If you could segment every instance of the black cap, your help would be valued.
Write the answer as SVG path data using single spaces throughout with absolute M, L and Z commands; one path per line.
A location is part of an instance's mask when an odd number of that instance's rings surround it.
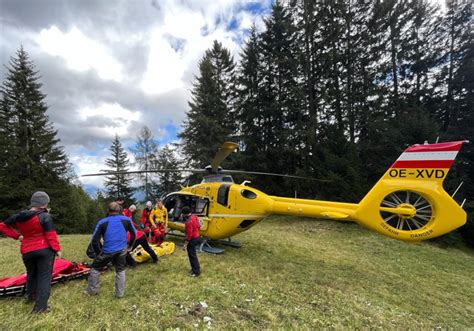
M 187 215 L 191 214 L 191 209 L 187 206 L 186 206 L 182 208 L 182 213 L 183 215 Z

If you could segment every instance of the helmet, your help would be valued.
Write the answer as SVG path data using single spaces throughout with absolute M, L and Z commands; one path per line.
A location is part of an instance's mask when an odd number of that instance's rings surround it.
M 149 208 L 153 207 L 152 206 L 152 202 L 151 201 L 147 201 L 146 203 L 146 207 Z
M 129 210 L 133 212 L 134 211 L 138 208 L 133 204 L 129 206 Z

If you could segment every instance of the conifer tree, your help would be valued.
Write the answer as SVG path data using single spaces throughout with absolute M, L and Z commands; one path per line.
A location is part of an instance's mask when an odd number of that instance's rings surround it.
M 106 177 L 104 184 L 107 190 L 107 196 L 109 200 L 114 200 L 121 196 L 127 205 L 133 202 L 133 188 L 131 188 L 131 176 L 127 174 L 114 174 Z M 129 169 L 129 160 L 125 151 L 121 143 L 118 135 L 116 135 L 109 149 L 111 153 L 111 158 L 106 159 L 105 163 L 108 168 L 103 172 L 127 172 Z
M 153 164 L 156 164 L 156 159 L 158 151 L 158 146 L 156 142 L 150 129 L 146 126 L 144 126 L 137 137 L 136 144 L 131 150 L 135 157 L 136 162 L 139 170 L 146 171 L 151 169 Z M 146 201 L 150 199 L 152 194 L 153 189 L 156 185 L 156 182 L 151 174 L 146 172 L 142 174 L 138 174 L 138 178 L 141 184 L 137 189 L 144 191 L 145 195 L 144 200 Z
M 10 61 L 5 79 L 1 87 L 0 119 L 2 123 L 0 131 L 0 143 L 1 149 L 0 166 L 0 180 L 1 184 L 0 203 L 2 209 L 15 210 L 25 205 L 32 192 L 40 189 L 47 190 L 52 197 L 61 196 L 72 174 L 67 157 L 59 143 L 57 133 L 47 115 L 47 107 L 38 74 L 26 51 L 21 47 Z
M 270 16 L 264 20 L 266 29 L 261 35 L 260 49 L 261 67 L 260 100 L 262 104 L 262 128 L 261 132 L 265 150 L 263 163 L 259 165 L 269 171 L 295 173 L 300 166 L 301 158 L 297 157 L 301 149 L 302 141 L 298 134 L 302 129 L 304 122 L 303 118 L 304 106 L 303 90 L 300 83 L 300 72 L 298 62 L 299 53 L 296 40 L 296 29 L 290 12 L 278 1 L 272 8 Z M 284 188 L 284 180 L 278 189 L 290 192 L 290 188 Z M 268 182 L 272 179 L 263 178 L 259 180 Z M 281 181 L 281 179 L 274 179 L 273 181 Z M 272 188 L 268 184 L 264 187 Z
M 187 163 L 197 167 L 203 167 L 209 164 L 219 146 L 225 141 L 230 139 L 236 134 L 235 113 L 235 86 L 235 64 L 229 51 L 220 42 L 215 41 L 211 49 L 207 50 L 199 65 L 199 75 L 195 80 L 192 92 L 192 101 L 188 103 L 190 108 L 187 113 L 187 118 L 184 123 L 183 131 L 179 135 L 183 142 L 183 149 L 187 157 Z
M 260 40 L 255 25 L 252 26 L 250 34 L 243 48 L 240 63 L 238 70 L 237 109 L 237 121 L 239 124 L 239 140 L 242 147 L 239 154 L 240 163 L 237 166 L 242 167 L 250 162 L 257 167 L 264 161 L 256 159 L 265 157 L 261 154 L 265 151 L 265 140 L 262 132 L 264 121 L 264 115 L 262 111 L 261 90 L 261 84 L 262 68 L 260 64 L 261 60 Z
M 180 172 L 166 171 L 168 172 L 159 172 L 157 178 L 158 176 L 158 180 L 154 187 L 154 193 L 157 198 L 163 197 L 167 194 L 178 190 L 182 181 L 182 173 Z M 175 151 L 170 145 L 166 145 L 160 149 L 156 158 L 155 165 L 155 169 L 164 169 L 171 170 L 180 168 L 181 163 L 175 155 Z

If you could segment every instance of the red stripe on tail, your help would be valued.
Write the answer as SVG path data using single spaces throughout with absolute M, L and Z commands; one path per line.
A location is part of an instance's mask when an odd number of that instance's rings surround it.
M 454 161 L 452 160 L 430 160 L 422 161 L 424 160 L 420 161 L 397 161 L 393 164 L 391 168 L 450 168 Z
M 454 142 L 448 142 L 432 144 L 418 144 L 411 146 L 404 151 L 405 152 L 427 152 L 448 151 L 459 151 L 465 141 L 456 141 Z

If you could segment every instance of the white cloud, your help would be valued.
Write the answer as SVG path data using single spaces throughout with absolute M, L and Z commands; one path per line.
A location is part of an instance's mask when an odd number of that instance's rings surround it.
M 78 113 L 81 119 L 89 122 L 89 130 L 98 137 L 109 138 L 113 137 L 117 134 L 121 137 L 130 137 L 131 135 L 133 125 L 140 120 L 142 114 L 138 111 L 133 111 L 123 108 L 119 103 L 103 103 L 96 107 L 89 107 L 89 106 L 79 109 Z M 97 118 L 98 125 L 94 125 L 94 121 L 89 119 Z
M 122 72 L 122 66 L 115 58 L 110 55 L 104 45 L 84 35 L 78 28 L 74 27 L 68 32 L 63 32 L 53 25 L 48 29 L 42 29 L 38 36 L 37 41 L 41 48 L 47 53 L 54 56 L 58 56 L 64 59 L 71 70 L 84 71 L 92 69 L 97 71 L 100 78 L 104 79 L 108 79 L 116 81 L 122 81 L 123 77 Z
M 183 61 L 182 54 L 175 50 L 165 38 L 160 30 L 155 30 L 152 34 L 150 42 L 150 50 L 148 60 L 147 70 L 143 77 L 142 86 L 143 90 L 149 94 L 161 94 L 177 88 L 182 88 L 184 84 L 182 79 L 185 68 L 185 64 Z
M 197 73 L 197 65 L 206 49 L 211 47 L 214 40 L 218 40 L 237 57 L 240 50 L 239 40 L 244 30 L 248 30 L 254 22 L 261 24 L 261 17 L 247 12 L 238 12 L 236 9 L 240 2 L 227 1 L 205 2 L 195 2 L 191 4 L 178 3 L 173 1 L 163 1 L 159 3 L 163 11 L 163 19 L 155 25 L 150 35 L 148 61 L 147 69 L 142 81 L 141 87 L 147 94 L 160 94 L 176 88 L 189 88 L 192 82 L 188 79 Z M 237 23 L 234 29 L 229 30 L 228 26 L 233 19 Z M 178 42 L 180 47 L 173 47 L 173 40 Z M 184 76 L 186 72 L 192 72 L 193 75 Z
M 155 137 L 165 142 L 176 139 L 175 130 L 166 127 L 172 125 L 179 128 L 187 110 L 194 76 L 199 75 L 198 62 L 214 40 L 220 41 L 237 59 L 241 42 L 250 26 L 256 21 L 258 29 L 263 24 L 259 13 L 241 9 L 250 1 L 218 0 L 187 1 L 158 0 L 153 7 L 149 1 L 135 2 L 118 2 L 111 6 L 100 5 L 96 2 L 80 2 L 54 9 L 50 5 L 32 1 L 21 9 L 16 5 L 9 9 L 16 19 L 15 24 L 5 21 L 3 32 L 0 36 L 0 54 L 5 65 L 20 43 L 29 52 L 40 73 L 43 90 L 47 95 L 48 113 L 55 126 L 78 175 L 100 171 L 109 153 L 107 149 L 116 133 L 124 144 L 130 147 L 143 124 L 149 126 Z M 103 177 L 79 177 L 82 183 L 102 187 Z M 256 4 L 267 9 L 270 0 Z

